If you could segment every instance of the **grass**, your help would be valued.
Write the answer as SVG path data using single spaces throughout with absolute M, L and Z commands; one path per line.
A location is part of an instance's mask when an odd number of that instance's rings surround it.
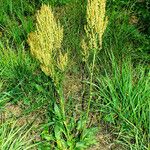
M 80 0 L 70 0 L 66 1 L 56 0 L 45 0 L 31 1 L 19 0 L 14 1 L 10 0 L 2 1 L 0 3 L 1 8 L 0 17 L 0 111 L 5 108 L 5 104 L 9 103 L 19 106 L 23 111 L 22 117 L 35 112 L 44 115 L 43 119 L 37 130 L 40 137 L 40 141 L 37 146 L 39 150 L 60 149 L 78 150 L 87 149 L 93 145 L 97 146 L 95 138 L 97 131 L 102 132 L 107 132 L 111 137 L 107 147 L 114 145 L 113 149 L 149 150 L 149 86 L 149 65 L 150 59 L 149 54 L 149 34 L 145 33 L 147 25 L 139 15 L 143 9 L 144 1 L 139 9 L 139 2 L 114 1 L 108 0 L 107 5 L 108 24 L 103 39 L 103 46 L 101 51 L 96 53 L 96 57 L 94 61 L 94 65 L 95 73 L 93 73 L 91 84 L 93 92 L 89 93 L 89 72 L 90 68 L 83 67 L 85 65 L 82 61 L 81 48 L 81 41 L 85 36 L 84 25 L 87 23 L 86 18 L 86 3 Z M 69 59 L 69 65 L 67 69 L 66 78 L 71 78 L 73 83 L 70 83 L 70 80 L 66 80 L 64 88 L 56 89 L 51 77 L 47 77 L 40 69 L 38 61 L 30 55 L 29 48 L 27 41 L 28 34 L 35 31 L 35 23 L 36 19 L 35 14 L 40 7 L 42 3 L 48 4 L 52 5 L 53 11 L 56 18 L 64 28 L 64 36 L 61 51 L 67 51 Z M 4 149 L 29 149 L 36 142 L 29 133 L 31 125 L 29 124 L 19 128 L 16 123 L 12 123 L 8 121 L 0 124 L 0 146 Z M 60 104 L 60 99 L 63 99 L 65 108 L 63 114 Z M 66 87 L 70 86 L 76 85 L 80 92 L 78 94 L 76 89 Z M 138 17 L 139 21 L 133 24 L 133 16 Z M 89 58 L 89 67 L 92 60 L 92 53 Z M 88 107 L 88 118 L 84 117 Z M 82 108 L 82 98 L 84 101 L 84 111 Z M 79 83 L 76 83 L 76 76 L 78 76 Z M 91 95 L 90 104 L 88 104 L 89 100 L 89 95 Z M 104 129 L 98 129 L 104 125 Z M 93 118 L 98 121 L 92 122 Z M 146 7 L 145 13 L 148 11 Z
M 38 63 L 30 57 L 29 52 L 23 51 L 24 47 L 15 51 L 12 48 L 8 47 L 5 48 L 4 45 L 1 45 L 0 57 L 1 57 L 0 65 L 1 71 L 0 77 L 4 83 L 3 85 L 4 85 L 5 90 L 2 90 L 9 94 L 6 96 L 8 100 L 14 102 L 12 103 L 17 103 L 21 100 L 26 106 L 28 111 L 31 109 L 32 111 L 43 106 L 43 105 L 47 104 L 48 99 L 53 97 L 53 92 L 50 92 L 51 90 L 53 91 L 53 88 L 51 82 L 38 68 Z M 44 91 L 46 90 L 45 89 L 49 90 L 49 92 Z M 34 102 L 34 105 L 30 105 L 33 104 Z
M 113 55 L 110 55 L 111 69 L 111 73 L 106 70 L 104 75 L 97 74 L 97 84 L 96 86 L 97 90 L 96 94 L 98 94 L 99 100 L 97 100 L 96 107 L 99 105 L 99 109 L 102 119 L 106 122 L 113 126 L 116 131 L 115 133 L 117 137 L 117 141 L 123 143 L 127 148 L 134 149 L 147 149 L 148 145 L 149 123 L 149 94 L 150 96 L 149 87 L 150 87 L 149 82 L 149 76 L 148 78 L 149 73 L 145 70 L 144 66 L 140 65 L 135 68 L 132 64 L 130 58 L 126 59 L 119 65 Z
M 29 128 L 25 125 L 21 127 L 16 127 L 17 123 L 15 122 L 8 121 L 2 124 L 0 124 L 0 146 L 1 150 L 18 150 L 22 149 L 22 148 L 26 150 L 33 149 L 36 145 L 37 144 L 33 144 L 32 141 L 35 138 L 31 138 L 31 135 L 29 139 L 29 134 L 31 130 L 31 128 L 27 129 Z

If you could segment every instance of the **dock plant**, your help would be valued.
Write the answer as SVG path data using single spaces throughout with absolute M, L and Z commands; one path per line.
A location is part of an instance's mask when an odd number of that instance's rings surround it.
M 54 103 L 54 109 L 52 112 L 53 116 L 49 123 L 50 124 L 49 129 L 46 128 L 42 133 L 42 138 L 46 140 L 47 142 L 52 144 L 47 147 L 50 148 L 57 148 L 61 150 L 69 149 L 70 150 L 81 149 L 86 148 L 90 145 L 95 143 L 95 140 L 92 139 L 95 132 L 95 128 L 90 129 L 84 128 L 84 121 L 82 117 L 78 120 L 72 116 L 68 116 L 65 111 L 65 102 L 63 87 L 63 82 L 68 61 L 68 57 L 67 53 L 64 53 L 61 48 L 61 44 L 63 40 L 63 28 L 60 24 L 60 22 L 56 20 L 52 11 L 52 8 L 46 5 L 43 5 L 36 15 L 36 21 L 37 19 L 36 27 L 36 31 L 29 34 L 28 39 L 28 43 L 30 47 L 31 54 L 39 61 L 41 69 L 45 74 L 51 78 L 54 84 L 57 94 L 56 100 Z M 51 132 L 48 131 L 51 129 Z
M 56 20 L 53 14 L 52 9 L 51 7 L 45 5 L 44 4 L 38 12 L 37 11 L 36 20 L 37 20 L 36 27 L 36 31 L 29 34 L 28 38 L 28 42 L 30 47 L 31 54 L 40 62 L 40 66 L 42 70 L 46 75 L 51 77 L 56 87 L 58 87 L 60 82 L 62 81 L 61 79 L 67 65 L 67 59 L 68 61 L 67 53 L 63 54 L 61 50 L 61 45 L 63 38 L 63 27 L 61 27 L 60 22 Z
M 88 117 L 90 109 L 90 104 L 92 99 L 92 95 L 93 87 L 92 87 L 94 71 L 96 59 L 96 57 L 98 53 L 102 48 L 102 45 L 103 35 L 107 26 L 108 21 L 108 17 L 106 15 L 106 0 L 88 0 L 87 7 L 87 12 L 86 16 L 87 20 L 87 23 L 84 28 L 85 29 L 86 37 L 86 38 L 81 41 L 82 51 L 82 59 L 83 61 L 86 65 L 88 69 L 90 76 L 89 74 L 90 82 L 89 80 L 90 85 L 89 90 L 89 97 L 87 111 L 87 117 Z M 91 60 L 88 58 L 92 58 Z

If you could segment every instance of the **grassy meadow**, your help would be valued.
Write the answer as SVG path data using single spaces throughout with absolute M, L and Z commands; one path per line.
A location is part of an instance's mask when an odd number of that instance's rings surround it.
M 146 0 L 46 0 L 0 0 L 0 150 L 150 150 L 150 12 L 150 2 Z

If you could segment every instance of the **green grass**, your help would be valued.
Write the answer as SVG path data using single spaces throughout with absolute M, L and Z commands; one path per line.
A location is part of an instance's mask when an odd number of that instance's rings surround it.
M 149 73 L 142 64 L 137 66 L 135 69 L 132 64 L 130 58 L 124 58 L 123 62 L 119 63 L 115 60 L 114 55 L 108 54 L 110 55 L 111 71 L 105 70 L 104 75 L 97 74 L 97 86 L 96 84 L 97 91 L 96 93 L 99 99 L 95 105 L 100 112 L 102 119 L 107 123 L 108 123 L 115 128 L 114 136 L 117 137 L 117 142 L 121 143 L 128 148 L 137 150 L 148 149 L 148 145 L 149 123 L 149 108 L 150 82 Z
M 81 102 L 72 95 L 66 98 L 64 95 L 58 96 L 56 90 L 50 77 L 48 77 L 40 70 L 39 63 L 30 55 L 28 46 L 26 40 L 29 33 L 35 30 L 35 14 L 43 2 L 52 5 L 56 17 L 64 27 L 64 36 L 62 49 L 69 51 L 70 63 L 68 74 L 71 74 L 73 79 L 74 74 L 78 74 L 80 79 L 83 67 L 81 61 L 81 41 L 84 36 L 84 24 L 86 24 L 86 3 L 80 0 L 33 0 L 32 2 L 28 0 L 1 0 L 0 5 L 1 9 L 0 14 L 0 110 L 2 110 L 7 102 L 22 106 L 20 106 L 24 112 L 23 115 L 37 111 L 41 111 L 44 115 L 43 124 L 41 130 L 41 141 L 39 145 L 39 150 L 60 149 L 69 148 L 67 149 L 79 150 L 86 149 L 91 145 L 95 143 L 94 137 L 98 128 L 102 124 L 95 123 L 86 129 L 85 121 L 88 121 L 83 118 L 84 111 L 76 106 L 81 106 Z M 107 0 L 107 15 L 109 18 L 108 26 L 103 39 L 103 49 L 97 54 L 96 65 L 96 72 L 93 77 L 93 90 L 90 111 L 89 113 L 106 126 L 109 126 L 108 134 L 112 134 L 113 141 L 117 146 L 122 145 L 122 149 L 141 150 L 148 150 L 149 138 L 149 97 L 150 93 L 149 74 L 149 64 L 150 60 L 149 51 L 149 37 L 147 26 L 146 19 L 148 15 L 147 10 L 143 8 L 144 2 L 140 7 L 138 2 L 130 1 L 115 1 Z M 0 125 L 0 146 L 5 150 L 9 149 L 16 150 L 21 148 L 26 149 L 30 146 L 32 138 L 26 140 L 28 130 L 24 125 L 21 129 L 14 123 L 6 123 Z M 65 114 L 67 119 L 65 121 L 59 104 L 59 98 L 63 98 L 65 103 Z M 137 15 L 140 20 L 137 24 L 130 24 L 131 15 Z M 85 102 L 88 100 L 88 84 L 85 90 Z M 89 81 L 88 76 L 88 72 L 84 71 L 86 81 L 81 81 L 86 83 Z M 80 98 L 80 93 L 73 93 Z M 88 105 L 85 103 L 85 109 Z M 145 15 L 141 15 L 145 11 Z M 13 124 L 12 128 L 9 127 Z
M 0 77 L 4 83 L 2 87 L 3 91 L 10 94 L 7 94 L 7 98 L 8 100 L 14 102 L 12 103 L 17 103 L 21 100 L 23 103 L 27 108 L 27 110 L 33 110 L 42 107 L 48 103 L 50 104 L 52 102 L 53 98 L 53 86 L 51 80 L 47 77 L 40 71 L 38 67 L 38 63 L 33 59 L 31 57 L 29 53 L 30 52 L 25 51 L 23 45 L 22 48 L 16 50 L 16 51 L 11 48 L 6 46 L 6 48 L 1 42 L 0 55 L 1 60 L 0 63 L 0 70 L 1 72 Z M 51 101 L 47 100 L 51 98 L 52 99 Z
M 132 59 L 135 64 L 139 62 L 149 63 L 150 62 L 149 49 L 150 47 L 148 43 L 149 43 L 149 35 L 141 33 L 139 29 L 143 26 L 139 27 L 138 24 L 130 23 L 131 21 L 131 16 L 136 16 L 136 13 L 133 8 L 137 5 L 134 4 L 134 2 L 130 1 L 130 3 L 124 2 L 122 1 L 117 3 L 124 3 L 124 5 L 118 5 L 111 3 L 110 4 L 108 0 L 108 6 L 107 11 L 109 18 L 109 22 L 106 33 L 105 32 L 103 43 L 103 49 L 108 51 L 112 50 L 116 58 L 121 59 L 126 56 L 132 56 Z M 113 4 L 113 8 L 112 6 Z
M 7 122 L 0 124 L 0 149 L 3 150 L 19 150 L 23 149 L 26 150 L 30 150 L 34 148 L 37 144 L 33 144 L 32 142 L 34 138 L 34 135 L 33 137 L 30 135 L 31 127 L 28 129 L 29 128 L 25 125 L 24 125 L 21 127 L 16 127 L 17 122 L 12 122 L 7 120 Z

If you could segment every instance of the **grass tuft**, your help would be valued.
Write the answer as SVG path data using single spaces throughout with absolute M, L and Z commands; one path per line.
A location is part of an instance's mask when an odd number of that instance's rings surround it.
M 149 123 L 149 100 L 150 90 L 149 73 L 145 70 L 144 66 L 140 65 L 134 68 L 129 58 L 124 60 L 121 64 L 118 64 L 116 60 L 113 55 L 110 55 L 111 67 L 111 73 L 106 70 L 104 75 L 97 75 L 97 80 L 98 82 L 96 86 L 97 88 L 97 93 L 100 98 L 96 105 L 99 105 L 99 111 L 101 112 L 103 120 L 111 125 L 116 128 L 116 134 L 117 140 L 124 144 L 131 149 L 137 149 L 139 150 L 144 149 L 148 149 L 148 145 Z

